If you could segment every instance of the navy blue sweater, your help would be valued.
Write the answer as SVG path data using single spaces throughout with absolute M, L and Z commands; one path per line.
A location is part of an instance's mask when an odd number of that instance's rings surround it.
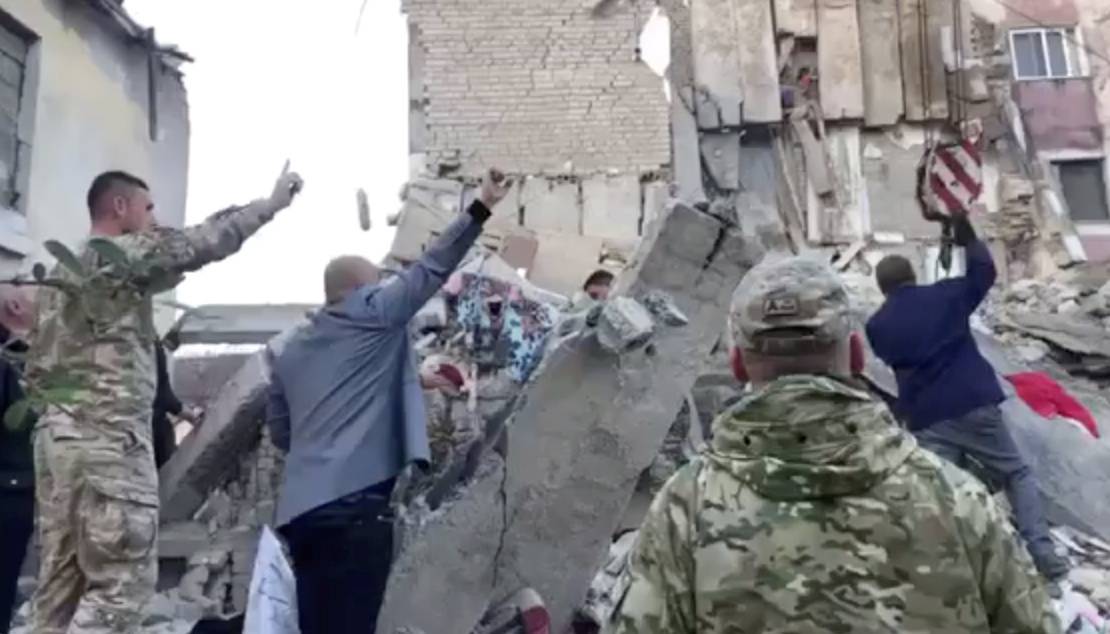
M 874 352 L 895 371 L 899 389 L 898 414 L 906 420 L 912 430 L 922 429 L 942 420 L 958 418 L 977 408 L 1002 402 L 1005 398 L 994 370 L 978 349 L 970 330 L 969 318 L 985 297 L 997 277 L 989 250 L 981 241 L 974 241 L 967 248 L 967 273 L 965 277 L 946 280 L 927 286 L 907 286 L 894 290 L 881 308 L 867 323 L 867 334 Z

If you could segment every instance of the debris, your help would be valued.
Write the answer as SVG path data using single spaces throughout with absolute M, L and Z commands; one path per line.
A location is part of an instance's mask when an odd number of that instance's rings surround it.
M 665 325 L 675 327 L 688 325 L 689 320 L 678 307 L 671 296 L 663 291 L 651 290 L 643 297 L 641 301 L 655 317 Z
M 643 305 L 630 297 L 618 297 L 604 304 L 597 327 L 598 342 L 609 351 L 616 353 L 622 353 L 633 349 L 646 343 L 654 332 L 654 322 L 651 315 Z

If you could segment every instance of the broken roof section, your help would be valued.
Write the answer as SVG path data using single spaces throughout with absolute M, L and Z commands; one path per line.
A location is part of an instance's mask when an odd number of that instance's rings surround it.
M 86 0 L 87 4 L 109 18 L 111 22 L 117 26 L 120 34 L 130 41 L 144 44 L 149 47 L 151 53 L 167 67 L 176 70 L 180 67 L 182 63 L 195 61 L 193 58 L 173 45 L 161 45 L 154 39 L 154 27 L 145 27 L 136 22 L 122 6 L 122 0 Z

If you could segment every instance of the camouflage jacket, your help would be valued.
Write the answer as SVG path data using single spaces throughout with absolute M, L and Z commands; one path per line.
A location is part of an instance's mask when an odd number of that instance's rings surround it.
M 30 341 L 29 378 L 48 386 L 64 374 L 68 383 L 79 386 L 66 412 L 76 415 L 78 422 L 53 410 L 40 420 L 40 425 L 77 424 L 89 431 L 125 432 L 149 442 L 151 409 L 155 394 L 156 376 L 153 313 L 153 295 L 175 288 L 185 274 L 237 252 L 245 240 L 274 216 L 272 208 L 265 199 L 244 207 L 231 207 L 208 218 L 204 223 L 183 229 L 158 228 L 142 233 L 99 239 L 115 245 L 128 262 L 112 261 L 86 242 L 75 254 L 85 274 L 59 263 L 49 277 L 66 281 L 70 289 L 42 288 L 37 319 Z
M 608 630 L 617 633 L 666 633 L 941 632 L 949 634 L 978 632 L 1055 633 L 1060 631 L 1045 590 L 1022 544 L 984 487 L 961 470 L 918 448 L 910 435 L 896 427 L 886 407 L 867 394 L 832 378 L 800 376 L 782 379 L 745 398 L 716 419 L 711 449 L 678 472 L 658 494 L 642 528 L 629 565 L 630 584 Z

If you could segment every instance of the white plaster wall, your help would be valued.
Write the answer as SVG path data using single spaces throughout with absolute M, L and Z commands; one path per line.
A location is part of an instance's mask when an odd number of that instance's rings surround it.
M 90 224 L 84 198 L 94 176 L 109 169 L 127 170 L 146 180 L 151 186 L 160 223 L 180 227 L 184 222 L 187 184 L 189 128 L 187 98 L 181 79 L 175 72 L 159 67 L 157 108 L 158 120 L 157 141 L 150 140 L 147 56 L 142 46 L 129 41 L 115 24 L 80 0 L 0 0 L 0 8 L 40 38 L 30 51 L 24 101 L 31 129 L 30 183 L 25 189 L 26 233 L 34 247 L 23 259 L 6 252 L 0 259 L 0 277 L 27 269 L 34 262 L 48 260 L 40 245 L 49 238 L 76 245 L 87 233 Z M 159 320 L 162 325 L 173 315 L 163 314 Z

